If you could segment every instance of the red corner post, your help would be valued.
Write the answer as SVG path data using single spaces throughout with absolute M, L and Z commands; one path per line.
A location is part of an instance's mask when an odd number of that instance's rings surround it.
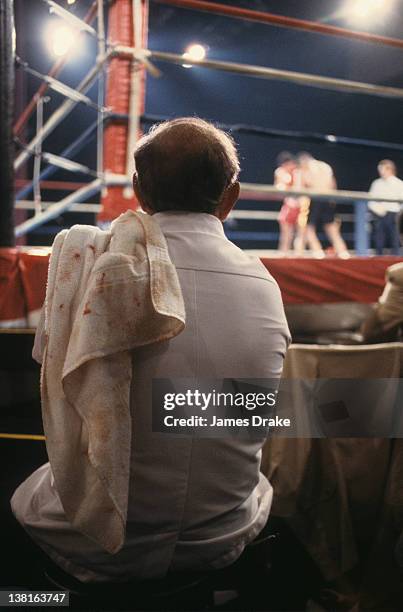
M 127 116 L 129 114 L 131 91 L 131 74 L 132 60 L 126 57 L 115 56 L 111 59 L 108 66 L 105 105 L 115 113 Z M 104 133 L 104 149 L 103 158 L 104 170 L 110 172 L 118 174 L 126 174 L 127 160 L 128 123 L 126 119 L 112 118 L 106 125 Z M 133 0 L 114 0 L 109 9 L 108 16 L 108 39 L 110 44 L 116 44 L 133 47 L 135 44 L 133 28 Z M 129 208 L 136 209 L 138 204 L 133 195 L 128 195 L 123 186 L 107 187 L 101 198 L 102 209 L 98 216 L 98 221 L 103 222 L 111 221 Z M 141 46 L 147 49 L 148 11 L 148 0 L 141 0 L 142 37 Z M 144 113 L 145 95 L 145 71 L 143 70 L 139 100 L 139 114 Z

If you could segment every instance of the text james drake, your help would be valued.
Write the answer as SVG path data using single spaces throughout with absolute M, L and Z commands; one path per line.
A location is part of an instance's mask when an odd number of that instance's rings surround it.
M 280 418 L 277 416 L 269 418 L 256 415 L 252 415 L 247 418 L 220 418 L 214 415 L 210 419 L 206 417 L 198 416 L 193 415 L 187 418 L 178 418 L 171 415 L 164 416 L 164 425 L 167 427 L 251 427 L 290 427 L 291 423 L 289 418 Z

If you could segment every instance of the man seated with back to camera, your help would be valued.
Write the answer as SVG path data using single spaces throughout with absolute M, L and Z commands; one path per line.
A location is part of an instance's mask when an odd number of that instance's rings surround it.
M 109 554 L 95 542 L 73 528 L 66 517 L 47 464 L 32 474 L 15 492 L 12 503 L 15 516 L 35 542 L 66 572 L 85 582 L 157 578 L 171 572 L 216 569 L 232 564 L 264 527 L 269 515 L 273 493 L 271 485 L 259 470 L 264 439 L 236 438 L 201 439 L 189 437 L 153 434 L 150 421 L 152 380 L 158 378 L 214 378 L 272 379 L 280 377 L 289 340 L 289 333 L 278 286 L 261 262 L 251 258 L 226 238 L 222 223 L 235 205 L 239 194 L 239 162 L 235 144 L 229 136 L 209 123 L 195 118 L 184 118 L 162 123 L 138 142 L 134 154 L 136 166 L 134 189 L 142 208 L 158 225 L 166 239 L 170 257 L 177 270 L 186 310 L 185 329 L 177 337 L 134 350 L 130 405 L 133 430 L 126 535 L 123 547 L 115 554 Z

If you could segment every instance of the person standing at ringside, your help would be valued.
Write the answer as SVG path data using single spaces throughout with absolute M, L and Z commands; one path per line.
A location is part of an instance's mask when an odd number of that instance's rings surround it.
M 340 233 L 340 229 L 339 225 L 335 219 L 335 204 L 327 200 L 315 200 L 311 200 L 305 233 L 305 239 L 315 256 L 320 257 L 325 256 L 322 246 L 318 238 L 317 233 L 318 229 L 323 228 L 338 257 L 345 259 L 350 257 L 345 243 Z M 325 162 L 314 158 L 313 156 L 306 152 L 302 152 L 297 155 L 301 169 L 303 186 L 318 192 L 325 192 L 337 189 L 336 180 L 331 166 Z
M 394 342 L 400 340 L 403 334 L 403 262 L 398 262 L 388 267 L 386 271 L 385 277 L 387 281 L 382 294 L 373 310 L 362 324 L 361 331 L 364 343 Z M 400 243 L 403 246 L 403 211 L 397 214 L 396 225 Z M 403 533 L 400 542 L 400 558 L 403 563 Z
M 400 249 L 398 228 L 397 225 L 397 215 L 403 206 L 398 202 L 375 202 L 369 201 L 368 207 L 373 216 L 373 236 L 375 244 L 376 253 L 382 256 L 385 247 L 389 247 L 393 255 L 399 255 Z M 392 160 L 384 159 L 379 162 L 378 167 L 378 172 L 380 177 L 372 182 L 369 192 L 374 196 L 379 197 L 394 198 L 403 201 L 403 181 L 396 176 L 396 165 Z

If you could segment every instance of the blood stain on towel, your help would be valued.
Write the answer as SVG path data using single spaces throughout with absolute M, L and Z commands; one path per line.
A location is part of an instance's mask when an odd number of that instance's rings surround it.
M 65 282 L 65 281 L 69 281 L 71 278 L 71 272 L 70 270 L 66 270 L 61 274 L 60 279 L 60 281 Z
M 89 307 L 88 301 L 85 305 L 84 309 L 83 314 L 84 315 L 90 314 L 92 312 L 90 308 Z
M 80 253 L 78 252 L 77 251 L 74 255 L 74 259 L 77 260 L 79 260 L 81 257 Z

